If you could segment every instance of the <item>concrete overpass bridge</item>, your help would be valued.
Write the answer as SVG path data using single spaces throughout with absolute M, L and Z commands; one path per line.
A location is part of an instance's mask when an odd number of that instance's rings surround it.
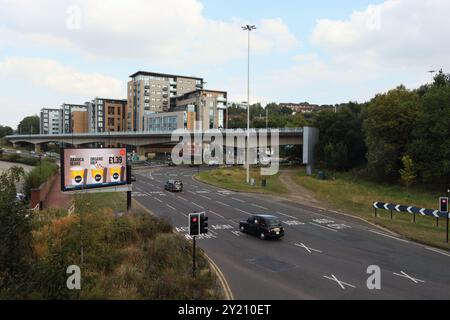
M 26 145 L 33 146 L 37 153 L 41 152 L 41 147 L 50 143 L 56 143 L 61 146 L 74 147 L 89 147 L 93 146 L 102 147 L 117 146 L 124 147 L 129 146 L 140 155 L 146 155 L 147 153 L 162 154 L 170 154 L 171 150 L 179 141 L 172 141 L 172 137 L 173 131 L 161 131 L 159 132 L 122 132 L 88 133 L 48 135 L 37 134 L 33 135 L 14 135 L 6 136 L 6 139 L 15 145 Z M 254 137 L 260 137 L 262 134 L 267 133 L 267 146 L 271 146 L 271 134 L 278 130 L 278 143 L 280 146 L 291 145 L 303 145 L 303 159 L 305 164 L 313 163 L 313 151 L 318 139 L 318 130 L 313 128 L 306 127 L 302 128 L 290 128 L 270 129 L 267 131 L 264 129 L 251 129 L 250 132 Z M 183 141 L 190 138 L 193 143 L 196 137 L 201 137 L 205 134 L 222 134 L 223 146 L 238 148 L 245 148 L 245 139 L 247 135 L 246 130 L 238 129 L 229 129 L 225 130 L 220 130 L 192 133 L 186 131 Z

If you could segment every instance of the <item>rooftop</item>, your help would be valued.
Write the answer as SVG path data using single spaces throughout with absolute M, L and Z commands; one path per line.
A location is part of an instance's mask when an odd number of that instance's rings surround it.
M 164 77 L 183 78 L 188 78 L 197 80 L 201 80 L 203 83 L 203 78 L 201 78 L 190 76 L 186 76 L 169 74 L 152 72 L 142 71 L 138 71 L 128 77 L 133 78 L 139 75 L 152 76 L 160 77 Z

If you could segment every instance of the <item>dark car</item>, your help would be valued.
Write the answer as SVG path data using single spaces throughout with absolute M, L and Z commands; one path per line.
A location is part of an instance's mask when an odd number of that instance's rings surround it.
M 260 215 L 254 215 L 250 217 L 246 220 L 240 222 L 240 228 L 241 232 L 242 232 L 257 236 L 262 240 L 267 239 L 276 239 L 280 238 L 284 236 L 284 229 L 282 226 L 281 220 L 277 217 L 272 215 L 258 214 Z
M 168 180 L 165 185 L 165 190 L 171 191 L 174 192 L 181 192 L 183 189 L 183 184 L 181 180 Z

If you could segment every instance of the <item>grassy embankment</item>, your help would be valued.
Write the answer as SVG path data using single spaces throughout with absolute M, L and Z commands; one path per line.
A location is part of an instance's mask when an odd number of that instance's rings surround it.
M 335 180 L 319 180 L 313 177 L 307 177 L 303 169 L 294 177 L 294 181 L 304 187 L 314 192 L 318 199 L 324 200 L 332 207 L 340 211 L 345 212 L 363 218 L 416 241 L 427 244 L 447 249 L 450 249 L 450 245 L 445 243 L 445 233 L 446 221 L 442 217 L 439 222 L 439 228 L 436 227 L 436 219 L 431 217 L 425 217 L 420 215 L 416 215 L 416 222 L 412 223 L 412 214 L 406 213 L 393 213 L 393 220 L 390 220 L 390 211 L 384 210 L 378 210 L 378 217 L 374 218 L 374 209 L 372 206 L 373 201 L 379 201 L 421 207 L 432 209 L 437 209 L 439 193 L 435 193 L 418 188 L 407 189 L 398 185 L 391 185 L 374 183 L 355 176 L 351 173 L 337 173 Z
M 211 299 L 223 298 L 215 275 L 211 270 L 202 252 L 198 252 L 198 275 L 196 279 L 192 278 L 191 253 L 192 247 L 190 243 L 180 236 L 173 233 L 170 225 L 144 212 L 137 210 L 129 214 L 120 214 L 126 211 L 125 197 L 118 193 L 104 193 L 90 194 L 76 195 L 76 213 L 70 216 L 63 210 L 49 210 L 41 212 L 36 219 L 33 227 L 35 253 L 41 269 L 41 285 L 33 294 L 34 298 L 55 299 Z M 70 265 L 79 265 L 82 273 L 81 291 L 69 291 L 66 287 L 66 276 L 65 269 Z M 81 244 L 83 244 L 83 263 L 81 263 Z
M 286 193 L 287 191 L 279 179 L 279 175 L 269 176 L 261 176 L 260 172 L 260 168 L 252 168 L 251 171 L 250 177 L 255 179 L 255 186 L 251 186 L 246 183 L 246 172 L 245 168 L 239 167 L 235 167 L 231 168 L 222 168 L 211 170 L 201 172 L 198 178 L 200 181 L 214 185 L 223 188 L 240 192 L 250 192 L 273 193 L 279 194 Z M 261 181 L 265 178 L 267 182 L 266 188 L 261 186 Z

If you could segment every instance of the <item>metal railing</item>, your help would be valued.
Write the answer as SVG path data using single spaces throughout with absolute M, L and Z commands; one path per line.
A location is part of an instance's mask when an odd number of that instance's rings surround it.
M 96 138 L 100 137 L 104 138 L 115 137 L 127 137 L 146 136 L 171 135 L 175 130 L 159 130 L 157 131 L 135 131 L 113 132 L 80 133 L 76 133 L 52 134 L 41 134 L 11 135 L 4 137 L 7 139 L 23 139 L 27 140 L 34 139 L 63 139 L 65 138 L 70 139 L 75 138 L 96 137 Z M 268 130 L 264 129 L 250 129 L 250 132 L 262 133 L 266 132 L 270 132 L 274 130 L 278 130 L 279 134 L 303 134 L 303 128 L 269 128 Z M 217 130 L 225 134 L 246 133 L 246 129 L 211 129 L 211 131 Z M 208 132 L 206 130 L 202 132 Z M 195 133 L 191 131 L 190 133 Z

